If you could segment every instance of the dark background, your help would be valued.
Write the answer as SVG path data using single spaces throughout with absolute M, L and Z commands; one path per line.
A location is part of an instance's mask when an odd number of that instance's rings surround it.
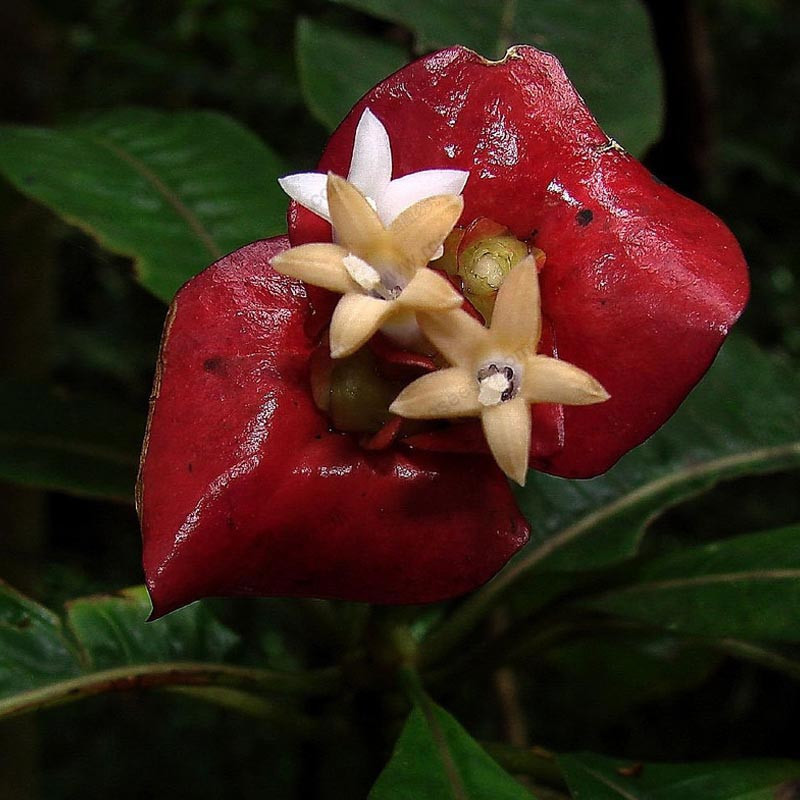
M 308 113 L 299 89 L 292 45 L 296 15 L 336 15 L 338 22 L 403 43 L 407 34 L 352 12 L 309 0 L 123 2 L 119 0 L 43 0 L 0 4 L 0 112 L 5 123 L 49 124 L 92 110 L 136 103 L 162 109 L 209 108 L 225 111 L 253 129 L 297 169 L 312 166 L 326 139 L 325 131 Z M 644 162 L 664 181 L 710 207 L 728 223 L 742 244 L 752 270 L 752 301 L 740 325 L 762 345 L 800 362 L 800 235 L 800 158 L 800 12 L 795 0 L 723 0 L 651 2 L 650 9 L 664 71 L 667 103 L 664 135 Z M 127 695 L 101 698 L 0 725 L 0 798 L 131 798 L 306 797 L 328 769 L 346 771 L 346 752 L 332 766 L 311 746 L 297 744 L 259 723 L 175 697 Z M 3 184 L 0 188 L 0 363 L 5 374 L 110 394 L 120 406 L 144 416 L 164 307 L 130 279 L 130 263 L 101 251 L 93 242 Z M 685 759 L 767 755 L 800 757 L 795 721 L 800 708 L 797 685 L 753 666 L 725 662 L 675 696 L 611 708 L 587 697 L 579 718 L 564 718 L 558 668 L 521 678 L 535 708 L 531 728 L 547 747 L 634 752 L 641 758 Z M 50 606 L 77 595 L 140 583 L 138 526 L 131 507 L 0 485 L 0 575 Z M 654 537 L 678 537 L 699 518 L 705 535 L 766 527 L 799 518 L 796 480 L 789 476 L 747 479 L 753 507 L 732 519 L 725 498 L 742 492 L 736 483 L 661 519 Z M 219 604 L 220 613 L 246 627 L 256 604 Z M 463 702 L 462 717 L 474 730 L 492 711 Z

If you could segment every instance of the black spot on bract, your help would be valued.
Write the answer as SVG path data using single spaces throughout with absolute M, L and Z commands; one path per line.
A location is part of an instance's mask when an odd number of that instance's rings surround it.
M 207 372 L 219 374 L 224 374 L 225 370 L 225 360 L 220 356 L 216 356 L 205 359 L 203 363 L 203 369 Z
M 588 225 L 592 222 L 593 218 L 593 213 L 589 208 L 585 208 L 578 211 L 576 215 L 576 221 L 580 226 L 584 227 Z

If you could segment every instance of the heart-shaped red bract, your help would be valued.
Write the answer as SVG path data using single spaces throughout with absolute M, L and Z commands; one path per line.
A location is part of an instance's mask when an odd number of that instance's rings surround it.
M 144 541 L 144 567 L 156 617 L 200 597 L 235 595 L 331 597 L 379 603 L 424 603 L 463 594 L 488 580 L 527 539 L 528 531 L 502 474 L 488 457 L 393 449 L 375 452 L 362 449 L 354 436 L 334 432 L 312 401 L 308 370 L 317 322 L 304 285 L 273 272 L 268 261 L 289 244 L 283 237 L 251 244 L 217 262 L 187 284 L 176 296 L 166 324 L 140 475 L 138 498 Z
M 552 331 L 552 354 L 580 367 L 599 380 L 611 395 L 610 401 L 590 407 L 565 407 L 557 441 L 553 441 L 553 427 L 534 418 L 531 466 L 559 475 L 584 478 L 606 471 L 619 457 L 653 433 L 672 413 L 709 366 L 733 322 L 741 313 L 749 291 L 744 257 L 731 233 L 712 213 L 666 187 L 603 133 L 553 55 L 520 45 L 499 62 L 491 62 L 459 46 L 430 55 L 399 71 L 365 95 L 335 132 L 320 162 L 320 170 L 347 175 L 356 124 L 367 106 L 386 127 L 392 144 L 394 177 L 433 167 L 469 170 L 461 226 L 483 216 L 499 222 L 546 252 L 546 262 L 540 276 L 543 314 Z M 329 227 L 311 213 L 292 205 L 289 236 L 295 244 L 329 236 Z M 461 449 L 456 428 L 449 442 L 440 436 L 416 444 L 446 449 Z

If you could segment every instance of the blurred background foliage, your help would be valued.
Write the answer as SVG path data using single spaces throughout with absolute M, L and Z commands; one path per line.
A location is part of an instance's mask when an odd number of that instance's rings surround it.
M 136 105 L 163 111 L 214 110 L 230 115 L 256 134 L 291 172 L 313 167 L 331 129 L 363 91 L 412 57 L 441 45 L 460 42 L 495 57 L 513 42 L 531 43 L 556 52 L 610 134 L 639 155 L 660 178 L 715 210 L 738 236 L 751 266 L 752 298 L 740 328 L 796 369 L 800 364 L 800 164 L 795 153 L 800 136 L 800 14 L 795 0 L 695 0 L 598 3 L 527 0 L 502 4 L 482 0 L 423 2 L 379 0 L 165 0 L 23 0 L 0 7 L 0 113 L 7 124 L 81 126 L 92 112 Z M 52 608 L 79 596 L 140 583 L 139 532 L 131 501 L 138 452 L 165 305 L 132 278 L 132 264 L 4 183 L 0 186 L 1 400 L 1 457 L 0 577 Z M 0 726 L 0 797 L 88 798 L 353 797 L 374 777 L 374 754 L 385 742 L 345 741 L 333 753 L 286 732 L 285 726 L 247 722 L 222 708 L 138 693 L 101 697 Z M 553 748 L 636 753 L 638 758 L 687 759 L 769 755 L 800 757 L 794 721 L 800 709 L 800 688 L 792 679 L 661 634 L 619 630 L 615 645 L 589 637 L 552 649 L 532 666 L 523 660 L 519 687 L 534 740 Z M 666 513 L 654 526 L 646 544 L 653 554 L 683 543 L 776 527 L 800 520 L 796 473 L 739 479 Z M 298 625 L 289 603 L 217 602 L 208 604 L 243 636 L 239 654 L 245 663 L 279 652 L 280 631 Z M 441 689 L 450 707 L 475 736 L 496 739 L 502 722 L 492 701 Z M 263 234 L 276 232 L 266 207 Z

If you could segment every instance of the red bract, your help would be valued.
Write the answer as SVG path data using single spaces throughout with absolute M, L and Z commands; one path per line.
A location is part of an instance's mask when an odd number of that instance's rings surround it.
M 275 273 L 268 261 L 290 245 L 284 237 L 250 245 L 214 264 L 179 291 L 166 326 L 139 484 L 145 570 L 156 616 L 206 595 L 319 596 L 383 603 L 426 603 L 465 593 L 489 579 L 527 539 L 528 531 L 501 472 L 489 458 L 472 422 L 400 439 L 385 450 L 364 450 L 356 435 L 335 432 L 312 398 L 308 363 L 333 310 L 332 295 Z M 546 253 L 542 273 L 543 350 L 588 371 L 611 393 L 611 401 L 589 407 L 534 406 L 531 465 L 565 476 L 596 475 L 657 429 L 706 369 L 747 298 L 747 278 L 740 250 L 729 232 L 712 214 L 663 186 L 603 134 L 552 56 L 519 46 L 503 62 L 488 62 L 462 47 L 446 50 L 414 63 L 375 88 L 355 108 L 334 135 L 319 168 L 347 175 L 356 124 L 368 106 L 388 131 L 394 155 L 394 177 L 430 168 L 469 169 L 461 226 L 486 216 Z M 295 205 L 289 214 L 292 244 L 330 239 L 330 225 Z
M 353 436 L 330 431 L 328 419 L 314 406 L 309 385 L 309 358 L 316 341 L 312 311 L 303 285 L 273 272 L 268 260 L 289 246 L 286 237 L 248 245 L 210 267 L 179 291 L 166 324 L 140 478 L 139 503 L 144 542 L 144 567 L 156 617 L 198 598 L 212 595 L 313 596 L 386 603 L 430 602 L 463 593 L 488 580 L 527 539 L 528 529 L 515 504 L 504 476 L 487 457 L 472 458 L 467 465 L 458 456 L 396 449 L 366 451 Z
M 347 172 L 356 123 L 367 106 L 384 123 L 392 142 L 396 176 L 429 167 L 469 169 L 461 226 L 479 217 L 489 217 L 544 251 L 547 259 L 540 276 L 545 333 L 552 334 L 552 354 L 591 373 L 612 396 L 608 402 L 592 407 L 553 407 L 535 406 L 531 466 L 566 477 L 590 477 L 604 471 L 663 424 L 706 370 L 747 300 L 748 280 L 743 254 L 731 233 L 712 213 L 665 186 L 603 133 L 553 55 L 520 45 L 501 62 L 489 62 L 473 52 L 456 46 L 419 60 L 382 82 L 358 103 L 333 136 L 320 162 L 320 171 Z M 329 236 L 329 227 L 296 204 L 291 210 L 289 235 L 294 244 Z M 464 434 L 417 438 L 416 446 L 463 450 Z

